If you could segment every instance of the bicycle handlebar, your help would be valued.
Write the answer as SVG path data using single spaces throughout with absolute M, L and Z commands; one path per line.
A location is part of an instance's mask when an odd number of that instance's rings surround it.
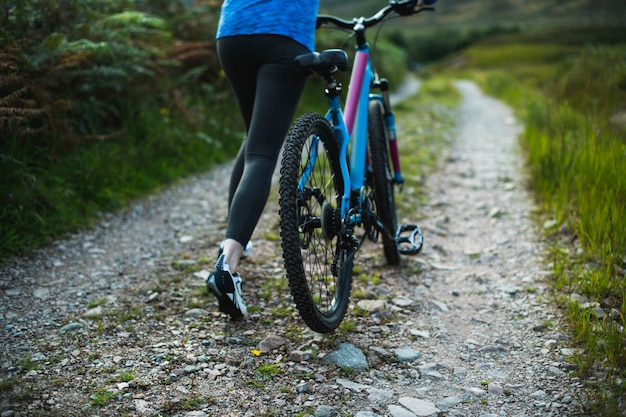
M 373 15 L 367 18 L 362 17 L 349 20 L 345 20 L 335 16 L 325 15 L 320 15 L 317 17 L 316 28 L 319 28 L 326 24 L 332 24 L 343 29 L 353 29 L 359 24 L 366 28 L 373 26 L 383 21 L 387 15 L 394 12 L 402 16 L 407 16 L 419 13 L 423 11 L 434 11 L 434 8 L 425 6 L 417 8 L 418 0 L 408 0 L 402 1 L 394 0 L 390 0 L 388 4 Z M 423 3 L 427 5 L 435 4 L 436 0 L 424 0 Z

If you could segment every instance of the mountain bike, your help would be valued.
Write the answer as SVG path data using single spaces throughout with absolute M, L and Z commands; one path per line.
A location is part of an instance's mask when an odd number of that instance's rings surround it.
M 375 72 L 365 30 L 382 22 L 389 16 L 407 16 L 433 9 L 425 6 L 417 7 L 417 0 L 391 1 L 370 18 L 360 17 L 349 21 L 333 16 L 318 15 L 317 28 L 329 24 L 353 32 L 356 48 L 345 107 L 342 112 L 340 101 L 342 86 L 337 79 L 338 72 L 349 70 L 348 55 L 343 49 L 332 49 L 300 55 L 296 59 L 303 71 L 323 77 L 329 108 L 326 114 L 308 113 L 298 117 L 292 126 L 286 140 L 280 167 L 279 197 L 280 233 L 284 264 L 292 296 L 302 320 L 317 333 L 329 333 L 339 326 L 348 308 L 355 255 L 366 238 L 375 243 L 382 237 L 383 252 L 388 265 L 399 265 L 401 255 L 417 255 L 423 244 L 423 234 L 416 224 L 397 225 L 395 192 L 404 182 L 400 167 L 394 118 L 389 99 L 389 82 Z

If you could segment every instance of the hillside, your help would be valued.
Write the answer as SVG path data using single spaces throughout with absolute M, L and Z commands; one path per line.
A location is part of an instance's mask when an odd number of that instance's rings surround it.
M 626 2 L 613 0 L 545 0 L 541 2 L 533 2 L 525 0 L 440 0 L 435 4 L 437 12 L 434 16 L 420 20 L 420 24 L 429 25 L 459 25 L 479 26 L 499 24 L 504 25 L 518 25 L 529 28 L 537 28 L 573 26 L 626 26 Z M 374 12 L 387 3 L 383 0 L 321 0 L 320 10 L 324 13 L 331 13 L 346 17 L 357 15 L 368 15 Z M 415 25 L 415 19 L 402 19 L 403 24 Z

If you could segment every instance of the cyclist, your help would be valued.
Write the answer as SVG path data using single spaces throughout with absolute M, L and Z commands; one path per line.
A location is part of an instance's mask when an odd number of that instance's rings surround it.
M 235 95 L 246 127 L 246 135 L 235 162 L 228 191 L 228 217 L 225 239 L 220 246 L 220 254 L 213 270 L 207 280 L 207 289 L 217 297 L 220 311 L 228 314 L 233 318 L 241 318 L 247 314 L 247 308 L 241 297 L 241 278 L 237 271 L 238 263 L 261 215 L 269 195 L 272 175 L 276 165 L 279 153 L 306 81 L 306 75 L 298 71 L 294 60 L 295 56 L 312 51 L 314 47 L 314 36 L 319 0 L 225 0 L 222 6 L 217 33 L 217 50 L 223 69 Z

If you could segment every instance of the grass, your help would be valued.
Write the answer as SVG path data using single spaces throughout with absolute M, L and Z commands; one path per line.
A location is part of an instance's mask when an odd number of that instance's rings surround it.
M 91 403 L 93 406 L 102 407 L 108 404 L 111 400 L 115 398 L 118 394 L 112 391 L 105 389 L 98 389 L 92 393 L 91 398 Z
M 39 370 L 41 368 L 40 367 L 37 361 L 33 360 L 32 357 L 28 356 L 23 358 L 20 363 L 20 368 L 21 368 L 27 371 L 35 370 Z
M 89 302 L 87 307 L 90 309 L 105 305 L 107 303 L 107 299 L 105 298 L 96 298 L 98 299 L 94 299 Z
M 279 374 L 283 372 L 281 365 L 274 363 L 269 364 L 262 364 L 257 367 L 255 371 L 257 377 L 263 380 L 269 380 L 274 376 Z
M 124 372 L 120 374 L 119 379 L 120 382 L 129 382 L 133 380 L 134 378 L 134 372 L 132 371 L 128 371 L 130 372 Z
M 14 255 L 27 253 L 34 248 L 48 244 L 53 240 L 91 224 L 102 217 L 104 213 L 121 209 L 134 199 L 156 191 L 168 184 L 190 175 L 208 170 L 216 163 L 231 158 L 244 134 L 236 132 L 239 116 L 232 102 L 214 101 L 208 95 L 188 98 L 190 108 L 202 105 L 207 116 L 200 126 L 189 124 L 184 117 L 155 106 L 149 106 L 125 117 L 125 135 L 120 138 L 93 142 L 61 154 L 43 143 L 22 138 L 4 138 L 0 142 L 0 166 L 3 172 L 3 179 L 0 183 L 0 261 Z
M 578 365 L 580 376 L 604 376 L 591 389 L 597 401 L 589 406 L 594 415 L 615 415 L 618 409 L 618 398 L 625 393 L 623 381 L 626 376 L 626 337 L 623 331 L 626 314 L 625 294 L 626 244 L 626 126 L 626 35 L 617 36 L 615 30 L 578 30 L 573 38 L 558 31 L 504 37 L 477 45 L 449 59 L 435 70 L 438 75 L 443 71 L 454 77 L 464 76 L 474 78 L 488 93 L 503 99 L 513 106 L 526 126 L 521 138 L 532 186 L 541 211 L 540 221 L 555 219 L 557 227 L 544 229 L 552 245 L 545 258 L 553 266 L 553 281 L 560 303 L 566 308 L 572 334 L 584 352 L 573 359 Z M 570 294 L 580 294 L 589 304 L 571 301 Z M 597 314 L 589 306 L 601 307 L 601 312 Z

